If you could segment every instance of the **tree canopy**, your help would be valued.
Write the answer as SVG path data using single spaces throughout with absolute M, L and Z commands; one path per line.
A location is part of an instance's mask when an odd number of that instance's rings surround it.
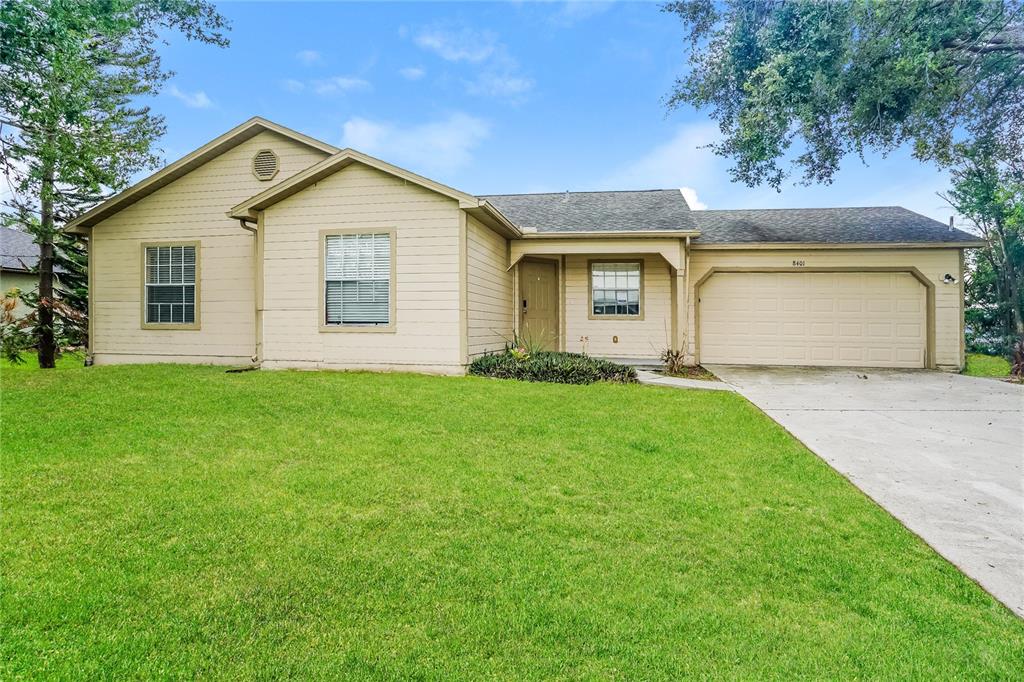
M 956 146 L 985 138 L 1007 141 L 1024 138 L 1024 12 L 1021 0 L 847 0 L 839 3 L 814 0 L 680 0 L 663 6 L 682 20 L 690 45 L 690 71 L 678 78 L 666 104 L 671 108 L 686 104 L 708 110 L 722 130 L 723 140 L 713 146 L 716 152 L 733 160 L 732 177 L 749 185 L 768 184 L 778 189 L 795 171 L 805 183 L 830 183 L 845 156 L 875 151 L 886 153 L 911 142 L 916 158 L 946 165 L 956 161 Z

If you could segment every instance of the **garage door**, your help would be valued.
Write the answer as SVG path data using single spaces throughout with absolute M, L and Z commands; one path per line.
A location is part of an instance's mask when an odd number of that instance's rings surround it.
M 795 273 L 715 273 L 702 284 L 699 295 L 699 350 L 701 363 L 780 365 L 892 367 L 923 368 L 926 352 L 926 302 L 924 286 L 908 273 Z

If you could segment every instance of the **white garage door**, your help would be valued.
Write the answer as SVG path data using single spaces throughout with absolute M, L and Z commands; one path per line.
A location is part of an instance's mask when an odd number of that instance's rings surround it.
M 924 367 L 926 348 L 926 299 L 924 286 L 908 273 L 795 273 L 715 273 L 702 285 L 699 295 L 699 350 L 701 363 L 776 365 L 892 367 Z

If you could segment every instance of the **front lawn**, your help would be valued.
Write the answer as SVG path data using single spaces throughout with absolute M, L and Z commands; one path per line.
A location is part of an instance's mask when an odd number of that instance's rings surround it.
M 1010 374 L 1011 365 L 1006 359 L 1000 356 L 987 355 L 978 353 L 966 354 L 965 368 L 962 373 L 970 376 L 987 377 L 1006 377 Z
M 628 385 L 564 386 L 483 379 L 335 373 L 259 372 L 228 374 L 213 367 L 137 366 L 42 372 L 2 371 L 0 678 L 386 678 L 390 679 L 563 678 L 1007 678 L 1018 676 L 1024 655 L 1024 624 L 737 394 Z

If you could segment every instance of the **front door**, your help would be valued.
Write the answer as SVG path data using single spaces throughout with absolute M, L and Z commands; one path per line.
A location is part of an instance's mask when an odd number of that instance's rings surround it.
M 558 349 L 558 322 L 559 318 L 557 265 L 554 261 L 536 260 L 523 260 L 520 264 L 520 290 L 521 336 L 528 342 L 552 351 Z

